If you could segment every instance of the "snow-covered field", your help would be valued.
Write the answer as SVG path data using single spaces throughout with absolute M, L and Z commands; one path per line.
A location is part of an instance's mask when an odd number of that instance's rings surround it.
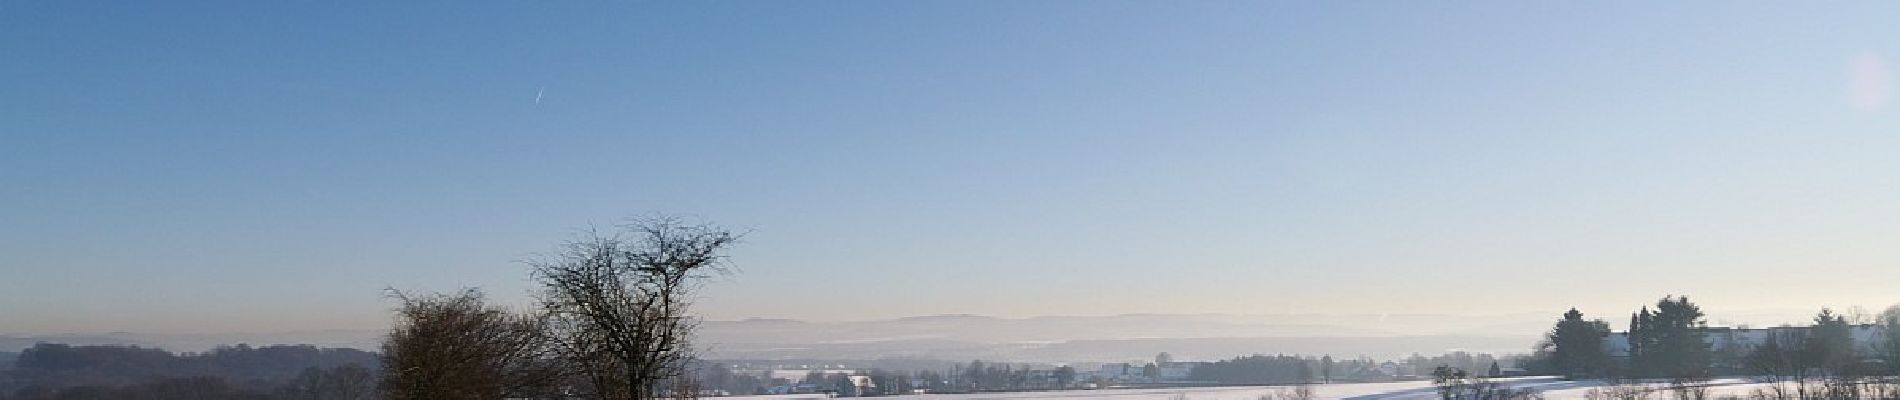
M 1043 392 L 918 395 L 888 397 L 900 399 L 965 400 L 998 399 L 1033 400 L 1043 399 L 1171 400 L 1181 395 L 1197 400 L 1255 400 L 1261 396 L 1281 393 L 1286 387 L 1217 387 L 1211 388 L 1137 389 L 1083 390 Z M 1407 382 L 1311 385 L 1318 399 L 1360 400 L 1385 399 L 1436 399 L 1436 391 L 1428 381 Z M 1599 381 L 1563 381 L 1553 378 L 1518 378 L 1499 381 L 1512 387 L 1536 390 L 1549 399 L 1584 399 L 1592 389 L 1607 389 L 1606 383 Z M 1762 385 L 1739 379 L 1718 379 L 1707 383 L 1710 396 L 1744 396 Z M 822 395 L 779 395 L 725 398 L 754 400 L 777 399 L 807 399 L 826 398 Z M 1670 398 L 1669 394 L 1660 390 L 1651 394 L 1651 398 L 1661 399 Z

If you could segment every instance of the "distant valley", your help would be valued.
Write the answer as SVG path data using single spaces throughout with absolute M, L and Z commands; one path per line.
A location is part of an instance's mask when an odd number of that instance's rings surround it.
M 756 319 L 703 322 L 697 337 L 706 357 L 736 359 L 848 359 L 915 358 L 954 360 L 980 359 L 1015 361 L 1116 361 L 1146 358 L 1165 350 L 1186 358 L 1210 359 L 1255 353 L 1362 355 L 1383 358 L 1418 352 L 1430 354 L 1453 350 L 1504 353 L 1526 351 L 1550 322 L 1542 315 L 1478 316 L 1426 315 L 1239 315 L 1212 314 L 1133 314 L 1109 316 L 1053 316 L 1022 318 L 1003 318 L 969 315 L 924 316 L 871 321 L 819 322 L 779 319 Z M 221 345 L 311 344 L 321 347 L 343 347 L 374 350 L 383 332 L 379 330 L 329 330 L 270 333 L 201 335 L 120 333 L 98 334 L 0 335 L 0 351 L 17 351 L 38 342 L 135 345 L 190 352 L 203 351 Z

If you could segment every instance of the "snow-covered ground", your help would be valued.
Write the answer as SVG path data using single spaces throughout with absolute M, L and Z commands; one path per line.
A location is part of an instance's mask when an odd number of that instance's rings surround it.
M 890 397 L 899 399 L 970 400 L 1011 399 L 1016 400 L 1059 399 L 1166 400 L 1174 399 L 1181 395 L 1193 400 L 1257 400 L 1260 396 L 1281 393 L 1286 387 L 1261 387 L 1226 387 L 1202 388 L 1081 390 L 1042 392 L 917 395 Z M 1428 381 L 1312 385 L 1317 399 L 1358 400 L 1389 399 L 1396 400 L 1437 398 L 1435 389 Z M 1498 381 L 1512 387 L 1536 390 L 1549 399 L 1584 399 L 1592 389 L 1609 390 L 1604 381 L 1564 381 L 1553 378 L 1518 378 Z M 1711 396 L 1745 396 L 1752 390 L 1763 386 L 1741 379 L 1718 379 L 1708 382 L 1708 391 Z M 736 397 L 726 399 L 764 400 L 769 399 L 809 399 L 826 398 L 822 395 L 777 395 Z M 1650 398 L 1665 399 L 1671 397 L 1658 386 Z

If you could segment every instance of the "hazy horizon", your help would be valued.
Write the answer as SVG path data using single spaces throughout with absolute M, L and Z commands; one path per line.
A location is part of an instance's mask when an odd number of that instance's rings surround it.
M 898 2 L 383 3 L 350 5 L 229 1 L 193 3 L 7 2 L 0 10 L 0 275 L 0 332 L 241 332 L 380 328 L 391 318 L 385 287 L 422 292 L 478 286 L 502 303 L 525 307 L 532 289 L 523 259 L 551 250 L 583 228 L 659 213 L 704 220 L 746 233 L 730 254 L 737 273 L 708 282 L 694 310 L 705 318 L 864 321 L 923 315 L 1318 314 L 1558 315 L 1572 306 L 1620 325 L 1630 312 L 1665 295 L 1687 295 L 1719 322 L 1724 313 L 1900 304 L 1889 284 L 1900 279 L 1900 117 L 1891 101 L 1900 48 L 1899 4 L 1658 3 Z
M 1386 318 L 1413 317 L 1429 320 L 1453 319 L 1445 324 L 1526 325 L 1521 331 L 1500 331 L 1495 334 L 1519 336 L 1541 334 L 1546 325 L 1558 318 L 1543 311 L 1526 312 L 1483 314 L 1436 313 L 1293 313 L 1280 314 L 1260 313 L 1245 314 L 1223 313 L 1131 313 L 1087 315 L 1083 314 L 1060 314 L 1021 316 L 1001 316 L 963 313 L 955 314 L 926 314 L 858 319 L 813 319 L 761 317 L 705 318 L 708 323 L 738 323 L 784 321 L 810 324 L 843 325 L 944 318 L 971 318 L 1006 321 L 1023 321 L 1077 319 L 1107 319 L 1129 317 L 1215 317 L 1241 319 L 1264 324 L 1301 324 L 1319 320 L 1366 318 L 1381 320 Z M 253 335 L 299 334 L 329 332 L 378 332 L 388 329 L 387 323 L 379 322 L 361 326 L 339 326 L 291 329 L 212 330 L 32 330 L 28 329 L 0 330 L 0 337 L 77 336 L 91 336 L 124 334 L 199 337 L 227 336 L 241 338 Z M 1817 308 L 1789 308 L 1739 310 L 1714 308 L 1707 309 L 1709 325 L 1721 327 L 1765 327 L 1809 324 Z M 1586 314 L 1589 319 L 1604 319 L 1614 330 L 1626 329 L 1628 312 L 1612 312 L 1603 314 Z M 1442 334 L 1449 332 L 1442 330 L 1387 332 L 1381 335 Z M 1878 313 L 1882 308 L 1870 306 L 1852 306 L 1871 314 Z M 1844 312 L 1852 308 L 1829 307 Z M 516 305 L 524 309 L 530 305 Z
M 702 322 L 693 341 L 704 348 L 703 358 L 726 360 L 970 360 L 1049 363 L 1112 362 L 1146 359 L 1159 352 L 1168 352 L 1182 360 L 1208 361 L 1255 353 L 1396 359 L 1412 354 L 1441 354 L 1459 351 L 1499 355 L 1526 354 L 1541 339 L 1555 319 L 1543 312 L 1502 315 L 1415 314 L 1411 315 L 1319 315 L 1134 314 L 1109 316 L 1044 316 L 1028 318 L 1003 318 L 967 315 L 938 315 L 862 321 L 811 321 L 776 319 L 712 320 Z M 27 335 L 0 331 L 0 352 L 17 351 L 43 341 L 81 345 L 134 345 L 180 352 L 204 352 L 220 346 L 298 344 L 376 351 L 388 329 L 383 327 L 359 329 L 271 332 L 160 333 L 148 332 L 59 333 Z M 1712 310 L 1710 325 L 1767 327 L 1788 324 L 1805 326 L 1813 310 L 1741 313 Z M 1615 316 L 1610 317 L 1616 329 L 1624 328 Z

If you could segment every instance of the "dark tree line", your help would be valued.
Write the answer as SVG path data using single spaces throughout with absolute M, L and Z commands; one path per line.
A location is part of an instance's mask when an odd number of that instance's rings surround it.
M 375 384 L 374 372 L 379 364 L 375 354 L 353 349 L 321 349 L 311 346 L 276 346 L 254 347 L 243 345 L 219 348 L 203 353 L 176 354 L 159 349 L 130 346 L 76 346 L 42 343 L 21 352 L 12 369 L 0 372 L 0 399 L 207 399 L 241 398 L 274 399 L 366 399 Z M 123 396 L 127 393 L 150 393 L 139 397 Z
M 1252 355 L 1200 365 L 1190 372 L 1190 380 L 1231 384 L 1302 384 L 1315 382 L 1315 372 L 1318 362 L 1314 360 L 1295 356 L 1281 355 Z
M 994 362 L 986 363 L 980 360 L 975 360 L 970 363 L 956 366 L 952 370 L 951 380 L 961 386 L 967 391 L 1000 391 L 1011 390 L 1021 385 L 1023 379 L 1022 374 L 1026 374 L 1031 370 L 1027 367 L 1017 368 L 1011 364 Z
M 932 393 L 965 393 L 1072 389 L 1080 386 L 1076 369 L 1069 366 L 1038 366 L 976 360 L 968 363 L 951 363 L 944 367 L 931 366 L 914 369 L 879 368 L 847 370 L 811 370 L 799 379 L 772 378 L 772 370 L 734 371 L 722 363 L 700 362 L 691 368 L 697 372 L 697 384 L 711 393 L 743 395 L 752 394 L 772 394 L 772 390 L 796 390 L 802 393 L 832 393 L 847 397 L 896 395 L 924 391 Z M 862 385 L 853 379 L 869 380 L 869 385 Z M 937 362 L 924 362 L 919 364 L 937 364 Z
M 1414 371 L 1421 375 L 1428 375 L 1439 367 L 1448 367 L 1463 371 L 1488 371 L 1492 365 L 1498 364 L 1499 360 L 1490 354 L 1480 353 L 1473 353 L 1462 351 L 1455 351 L 1440 355 L 1428 357 L 1417 354 L 1412 355 L 1404 360 L 1404 364 L 1411 366 Z
M 766 394 L 768 388 L 789 383 L 782 380 L 774 380 L 767 371 L 763 373 L 737 373 L 722 363 L 708 363 L 702 362 L 689 368 L 697 372 L 698 376 L 697 380 L 702 388 L 716 393 L 741 395 L 752 394 Z

